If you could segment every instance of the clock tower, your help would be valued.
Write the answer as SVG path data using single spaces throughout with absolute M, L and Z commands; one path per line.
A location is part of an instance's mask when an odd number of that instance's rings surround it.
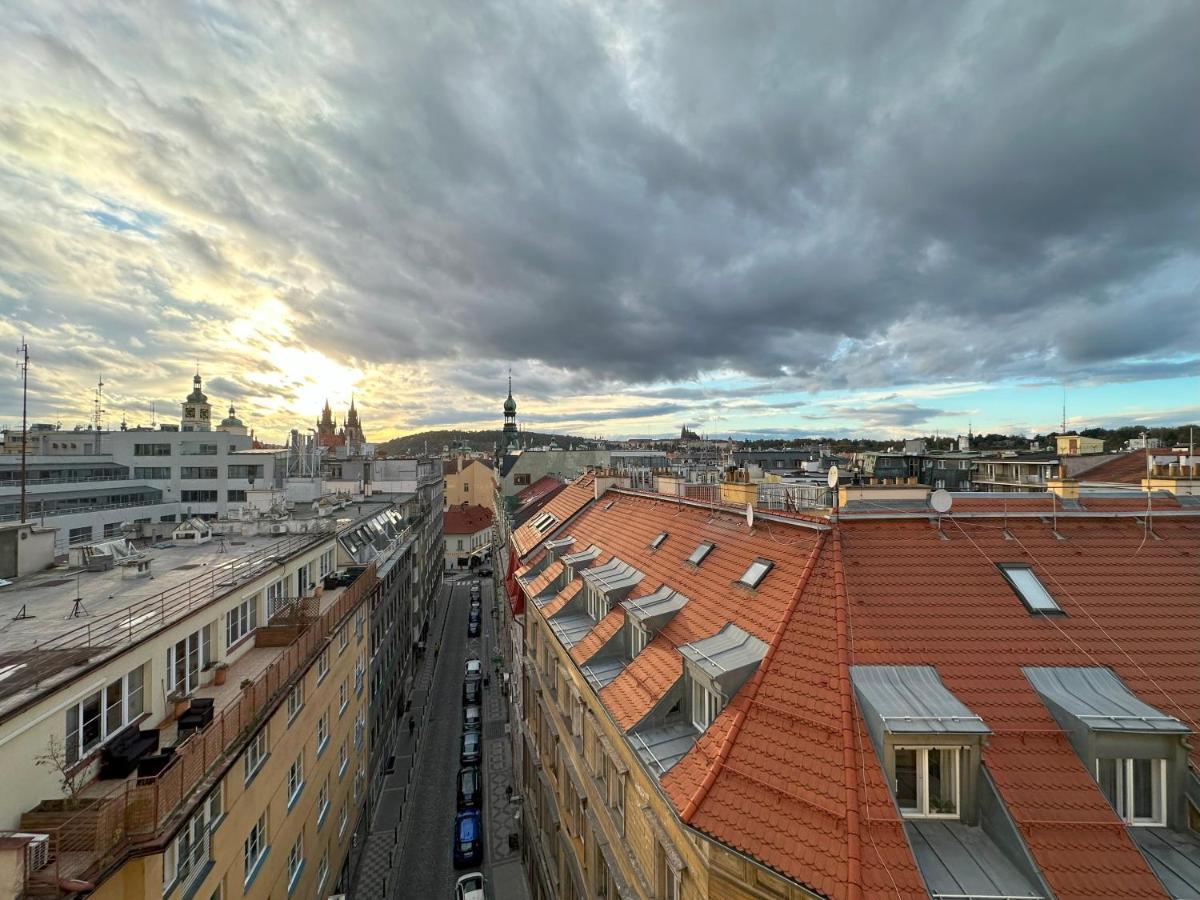
M 208 431 L 212 430 L 211 421 L 211 406 L 201 388 L 201 377 L 198 370 L 193 379 L 193 389 L 182 404 L 181 431 Z

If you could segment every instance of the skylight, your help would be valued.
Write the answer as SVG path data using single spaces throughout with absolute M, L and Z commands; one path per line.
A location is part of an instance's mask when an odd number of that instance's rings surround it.
M 756 588 L 761 581 L 774 565 L 772 561 L 760 558 L 753 561 L 743 575 L 739 578 L 739 583 L 752 588 Z
M 656 535 L 649 545 L 651 549 L 658 549 L 665 540 L 668 535 L 665 531 Z
M 531 523 L 533 528 L 540 534 L 544 534 L 557 520 L 552 514 L 544 513 Z
M 714 547 L 714 543 L 705 541 L 699 544 L 688 558 L 688 562 L 694 565 L 699 565 Z
M 1022 564 L 1000 564 L 999 568 L 1010 585 L 1031 613 L 1062 613 L 1061 608 L 1048 592 L 1030 567 Z

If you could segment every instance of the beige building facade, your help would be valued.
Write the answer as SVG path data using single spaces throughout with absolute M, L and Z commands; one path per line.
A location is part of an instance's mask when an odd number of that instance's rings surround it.
M 498 482 L 495 471 L 489 462 L 460 455 L 451 460 L 443 462 L 443 509 L 465 504 L 469 506 L 483 506 L 495 512 L 495 501 Z

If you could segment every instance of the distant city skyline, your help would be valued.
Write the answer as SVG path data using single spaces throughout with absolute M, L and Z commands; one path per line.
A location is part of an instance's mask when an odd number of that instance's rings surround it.
M 230 406 L 265 440 L 313 423 L 328 399 L 340 421 L 354 393 L 371 441 L 433 428 L 499 428 L 508 367 L 526 428 L 612 438 L 674 435 L 685 421 L 699 433 L 892 437 L 938 432 L 1042 433 L 1059 427 L 1065 384 L 1069 427 L 1176 424 L 1200 420 L 1200 255 L 1200 167 L 1194 97 L 1200 94 L 1200 19 L 1190 3 L 814 7 L 530 3 L 336 6 L 291 23 L 266 4 L 91 12 L 53 1 L 11 8 L 1 19 L 0 102 L 0 345 L 31 344 L 30 420 L 87 423 L 96 379 L 104 375 L 108 426 L 175 420 L 197 360 L 216 411 Z M 15 365 L 0 366 L 0 425 L 20 424 L 20 394 Z

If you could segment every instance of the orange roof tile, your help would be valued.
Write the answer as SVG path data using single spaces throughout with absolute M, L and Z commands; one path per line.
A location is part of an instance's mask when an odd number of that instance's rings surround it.
M 1107 665 L 1142 699 L 1200 731 L 1200 688 L 1195 653 L 1200 634 L 1200 515 L 1155 518 L 1153 539 L 1134 517 L 1074 516 L 1058 519 L 1056 536 L 1040 518 L 944 518 L 942 534 L 927 520 L 906 518 L 838 521 L 826 540 L 815 528 L 760 517 L 751 530 L 739 516 L 627 492 L 613 492 L 614 503 L 589 505 L 571 524 L 571 534 L 584 545 L 592 543 L 645 573 L 637 592 L 648 593 L 665 583 L 690 600 L 632 662 L 598 696 L 624 730 L 638 723 L 683 672 L 678 645 L 710 636 L 729 620 L 769 644 L 761 666 L 684 757 L 661 778 L 665 793 L 691 826 L 827 897 L 925 896 L 924 885 L 874 749 L 856 709 L 845 672 L 856 664 L 932 665 L 950 691 L 993 729 L 982 758 L 1036 863 L 1058 899 L 1162 897 L 1158 882 L 1020 668 L 1027 665 Z M 1053 618 L 1029 615 L 995 567 L 1001 561 L 1029 563 L 1067 615 Z M 588 659 L 620 626 L 623 616 L 616 608 L 571 651 L 576 662 Z M 774 560 L 775 566 L 753 594 L 732 585 L 755 556 Z M 700 540 L 714 541 L 715 549 L 697 569 L 683 562 Z M 659 550 L 649 550 L 650 539 L 663 530 L 669 534 Z M 1200 749 L 1191 749 L 1191 765 L 1200 769 Z
M 1135 450 L 1115 456 L 1096 466 L 1085 470 L 1077 476 L 1081 481 L 1091 482 L 1140 484 L 1147 473 L 1147 455 L 1164 455 L 1168 451 L 1158 450 Z
M 563 573 L 564 566 L 560 560 L 556 560 L 548 565 L 542 572 L 531 580 L 525 588 L 526 595 L 531 599 L 539 595 L 557 578 Z
M 556 594 L 554 598 L 543 607 L 541 611 L 544 617 L 548 619 L 559 612 L 566 604 L 578 594 L 582 586 L 582 582 L 580 578 L 575 578 L 562 590 Z
M 473 535 L 493 525 L 493 515 L 490 509 L 482 506 L 464 504 L 451 507 L 443 512 L 443 530 L 446 535 Z
M 513 542 L 519 556 L 524 556 L 540 543 L 549 537 L 566 522 L 594 499 L 593 475 L 586 475 L 573 482 L 561 491 L 542 508 L 541 512 L 555 516 L 556 524 L 543 534 L 533 527 L 533 522 L 540 518 L 540 514 L 519 527 L 513 534 Z

